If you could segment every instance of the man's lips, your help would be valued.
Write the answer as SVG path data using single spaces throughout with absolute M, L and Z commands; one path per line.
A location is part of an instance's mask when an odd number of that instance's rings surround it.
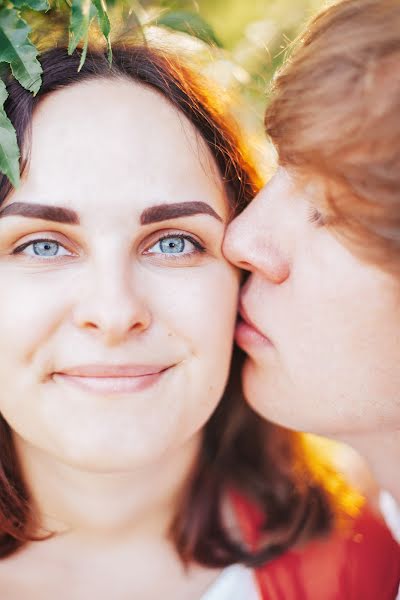
M 272 342 L 255 326 L 248 316 L 242 304 L 239 305 L 239 315 L 240 317 L 236 327 L 235 338 L 239 346 L 246 350 L 250 346 L 258 345 L 271 346 Z
M 71 367 L 58 372 L 53 373 L 52 379 L 56 382 L 61 382 L 73 385 L 90 392 L 103 395 L 132 393 L 142 391 L 156 383 L 173 365 L 115 365 L 94 364 L 90 365 L 83 365 Z

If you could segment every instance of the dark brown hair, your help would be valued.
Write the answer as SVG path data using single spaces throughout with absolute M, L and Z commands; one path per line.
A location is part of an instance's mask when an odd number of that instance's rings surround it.
M 189 481 L 184 490 L 171 527 L 171 538 L 184 562 L 196 561 L 208 566 L 220 566 L 241 561 L 251 564 L 258 564 L 281 553 L 295 543 L 329 531 L 333 520 L 333 510 L 329 495 L 320 482 L 303 450 L 300 436 L 265 423 L 244 404 L 240 391 L 240 355 L 236 351 L 229 384 L 221 402 L 204 429 L 201 449 Z M 251 200 L 259 185 L 257 173 L 247 158 L 234 125 L 218 111 L 209 93 L 191 71 L 166 54 L 142 44 L 128 48 L 114 47 L 112 68 L 108 65 L 106 57 L 101 51 L 90 51 L 82 69 L 78 74 L 80 52 L 68 56 L 64 49 L 54 49 L 43 54 L 41 61 L 43 68 L 43 85 L 35 99 L 11 78 L 8 84 L 9 97 L 5 107 L 17 130 L 19 142 L 26 158 L 29 152 L 27 139 L 34 108 L 47 94 L 84 80 L 122 78 L 133 80 L 156 90 L 190 121 L 205 141 L 217 164 L 226 189 L 233 217 Z M 0 447 L 0 555 L 7 556 L 35 535 L 34 517 L 13 448 L 11 433 L 5 421 L 1 420 Z M 255 553 L 234 538 L 224 524 L 223 506 L 231 488 L 253 502 L 268 518 L 269 542 Z M 0 206 L 11 188 L 4 176 L 0 181 Z
M 277 148 L 281 164 L 296 169 L 301 175 L 318 176 L 324 185 L 325 196 L 335 229 L 363 256 L 389 270 L 399 271 L 400 263 L 400 6 L 399 0 L 344 0 L 334 4 L 315 17 L 294 46 L 294 50 L 274 82 L 270 103 L 265 116 L 266 130 Z

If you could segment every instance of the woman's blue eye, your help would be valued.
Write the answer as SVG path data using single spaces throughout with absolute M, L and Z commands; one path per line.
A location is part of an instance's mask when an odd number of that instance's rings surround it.
M 159 245 L 160 243 L 160 248 L 163 253 L 182 253 L 185 248 L 185 239 L 178 237 L 171 237 L 160 240 Z
M 55 256 L 59 248 L 59 244 L 57 242 L 45 241 L 37 242 L 32 244 L 33 250 L 36 255 L 41 256 Z
M 170 235 L 161 239 L 146 252 L 150 253 L 171 254 L 176 255 L 186 255 L 205 250 L 199 243 L 187 236 Z
M 13 253 L 18 254 L 26 255 L 32 257 L 49 258 L 70 255 L 70 253 L 58 242 L 54 240 L 38 239 L 40 240 L 33 240 L 15 249 Z

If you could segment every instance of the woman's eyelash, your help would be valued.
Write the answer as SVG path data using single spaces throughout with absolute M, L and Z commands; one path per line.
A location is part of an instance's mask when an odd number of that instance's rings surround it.
M 195 247 L 198 252 L 205 252 L 206 248 L 198 240 L 187 234 L 178 233 L 174 232 L 169 232 L 156 239 L 152 244 L 153 247 L 156 244 L 160 243 L 171 238 L 189 241 Z M 48 238 L 37 238 L 28 241 L 14 249 L 11 254 L 21 254 L 26 248 L 35 244 L 47 242 L 53 244 L 57 244 L 57 246 L 67 250 L 67 248 L 56 239 Z M 57 259 L 57 256 L 53 257 Z
M 164 235 L 156 240 L 153 245 L 154 245 L 170 238 L 175 238 L 183 240 L 186 240 L 192 243 L 199 252 L 205 252 L 206 248 L 197 240 L 191 236 L 187 234 L 178 233 L 172 232 L 169 233 Z
M 68 249 L 56 239 L 48 238 L 36 238 L 31 240 L 30 240 L 19 246 L 12 251 L 12 254 L 19 254 L 28 247 L 35 244 L 42 243 L 52 243 L 57 244 L 58 247 L 62 247 L 66 250 Z

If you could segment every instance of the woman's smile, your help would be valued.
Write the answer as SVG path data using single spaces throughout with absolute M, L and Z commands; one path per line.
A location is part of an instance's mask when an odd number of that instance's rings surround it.
M 54 382 L 59 383 L 72 385 L 95 394 L 106 395 L 116 395 L 127 394 L 144 391 L 164 379 L 164 375 L 177 365 L 99 365 L 98 364 L 73 367 L 60 372 L 53 373 L 52 378 Z

